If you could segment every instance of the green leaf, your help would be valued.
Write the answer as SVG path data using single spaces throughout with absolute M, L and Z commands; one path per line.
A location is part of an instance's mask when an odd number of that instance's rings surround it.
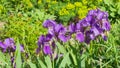
M 17 38 L 16 50 L 15 55 L 16 53 L 16 68 L 21 68 L 22 61 L 21 60 L 21 54 L 19 41 Z
M 106 11 L 106 8 L 105 7 L 101 7 L 102 10 L 105 11 Z
M 118 14 L 120 15 L 120 7 L 118 10 Z
M 47 68 L 52 68 L 52 65 L 51 60 L 49 56 L 46 56 L 45 59 L 46 65 L 47 63 Z
M 37 68 L 35 64 L 34 64 L 30 61 L 28 61 L 28 65 L 29 64 L 31 68 Z
M 4 65 L 7 64 L 8 65 L 6 61 L 5 62 L 5 57 L 3 53 L 0 51 L 0 65 Z
M 104 3 L 108 5 L 112 4 L 112 0 L 104 0 Z
M 70 53 L 72 57 L 74 64 L 77 65 L 76 55 L 74 55 L 72 51 Z
M 65 56 L 64 54 L 64 57 L 60 65 L 59 64 L 59 68 L 65 68 L 66 65 L 70 66 L 71 63 L 70 59 L 69 54 L 68 52 Z
M 58 41 L 56 44 L 57 45 L 60 52 L 64 54 L 66 54 L 67 53 L 64 47 L 63 48 L 63 44 L 62 46 Z
M 109 14 L 113 17 L 115 17 L 115 13 L 114 14 L 113 12 Z
M 86 55 L 83 54 L 81 57 L 81 68 L 85 68 L 85 63 Z
M 114 12 L 117 10 L 111 6 L 110 5 L 110 9 L 113 13 Z
M 45 64 L 37 57 L 37 59 L 39 63 L 42 68 L 47 68 Z
M 107 47 L 106 53 L 109 52 L 112 48 L 112 47 L 111 45 L 108 49 Z

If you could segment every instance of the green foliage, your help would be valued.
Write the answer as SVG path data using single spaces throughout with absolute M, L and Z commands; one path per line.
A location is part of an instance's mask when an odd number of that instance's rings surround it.
M 39 34 L 44 34 L 46 33 L 46 29 L 44 29 L 41 22 L 42 22 L 47 19 L 54 19 L 55 17 L 55 16 L 47 14 L 45 12 L 37 10 L 35 10 L 30 12 L 24 13 L 22 13 L 20 12 L 16 14 L 15 12 L 16 17 L 13 16 L 12 18 L 11 15 L 8 19 L 7 25 L 6 23 L 5 26 L 3 30 L 1 30 L 1 35 L 0 35 L 2 39 L 9 37 L 11 37 L 15 39 L 16 41 L 18 37 L 21 41 L 19 42 L 27 47 L 28 45 L 28 49 L 32 50 L 31 51 L 32 53 L 35 48 L 36 48 L 37 44 L 36 45 L 39 36 L 41 35 Z M 34 12 L 34 16 L 33 14 Z
M 120 18 L 120 1 L 118 0 L 104 0 L 104 2 L 100 7 L 101 9 L 108 12 L 109 14 L 109 18 L 112 23 L 114 23 L 118 22 L 119 19 L 120 21 L 119 16 Z
M 16 54 L 15 52 L 16 56 L 15 57 L 17 58 L 15 59 L 16 61 L 16 66 L 17 68 L 21 68 L 22 62 L 21 57 L 20 44 L 18 38 L 17 41 L 16 48 L 17 46 L 16 50 Z

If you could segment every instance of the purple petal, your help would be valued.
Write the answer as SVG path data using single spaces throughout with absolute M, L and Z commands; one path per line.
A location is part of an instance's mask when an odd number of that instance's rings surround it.
M 46 42 L 50 41 L 51 40 L 53 36 L 51 34 L 47 34 L 46 37 Z
M 0 42 L 0 48 L 4 49 L 7 48 L 6 45 L 3 44 L 3 42 Z
M 56 46 L 55 42 L 53 40 L 52 45 L 52 47 L 55 48 Z
M 82 23 L 79 23 L 83 26 L 81 27 L 86 27 L 90 26 L 90 22 L 89 22 L 84 19 L 80 21 Z
M 4 43 L 7 47 L 10 46 L 14 46 L 14 39 L 12 38 L 9 38 L 5 39 Z
M 41 49 L 39 48 L 36 49 L 36 54 L 40 54 L 39 53 Z
M 105 34 L 101 34 L 103 39 L 103 40 L 107 41 L 107 36 Z
M 102 28 L 108 31 L 110 31 L 110 27 L 111 29 L 110 24 L 108 21 L 103 21 L 103 25 Z
M 94 15 L 96 12 L 96 10 L 90 10 L 88 13 L 88 15 Z
M 104 14 L 104 13 L 100 11 L 97 16 L 97 19 L 100 20 L 103 18 Z
M 53 36 L 55 36 L 55 30 L 53 28 L 49 28 L 48 31 L 48 33 L 52 35 Z
M 93 31 L 89 30 L 91 31 L 86 31 L 85 36 L 85 41 L 88 45 L 90 42 L 90 41 L 95 39 L 95 37 Z
M 61 32 L 59 31 L 65 27 L 61 24 L 57 24 L 55 27 L 55 32 L 57 33 Z
M 79 21 L 76 25 L 76 32 L 83 32 L 84 30 L 82 26 L 81 27 L 81 22 Z
M 22 45 L 20 45 L 20 51 L 23 52 L 24 52 L 24 46 Z
M 76 39 L 80 42 L 84 42 L 84 34 L 80 32 L 76 34 Z
M 62 41 L 65 42 L 67 42 L 67 39 L 65 35 L 63 34 L 59 34 L 58 38 Z
M 88 22 L 90 22 L 92 20 L 92 16 L 90 15 L 89 15 L 84 19 Z
M 74 23 L 72 23 L 68 26 L 68 30 L 72 33 L 74 33 L 76 29 L 76 27 Z
M 100 33 L 97 28 L 93 27 L 92 29 L 91 27 L 91 31 L 93 31 L 94 35 L 97 36 L 100 34 Z
M 49 45 L 45 45 L 43 49 L 44 54 L 46 54 L 47 55 L 52 53 L 51 47 Z
M 41 46 L 45 40 L 45 36 L 43 35 L 41 35 L 38 40 L 38 46 L 41 47 Z
M 46 20 L 43 22 L 43 26 L 46 28 L 48 28 L 55 27 L 56 23 L 54 20 Z

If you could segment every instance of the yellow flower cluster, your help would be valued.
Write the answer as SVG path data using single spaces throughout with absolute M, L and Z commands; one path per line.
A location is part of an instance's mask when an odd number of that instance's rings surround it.
M 88 7 L 87 8 L 88 1 L 86 0 L 82 0 L 82 2 L 74 2 L 74 4 L 70 3 L 69 3 L 65 6 L 59 11 L 59 15 L 68 15 L 70 13 L 75 15 L 76 13 L 78 15 L 80 19 L 84 18 L 88 12 L 89 10 L 96 9 L 96 6 L 92 5 L 94 6 Z M 101 1 L 103 0 L 99 0 Z M 77 12 L 74 12 L 75 11 Z
M 66 9 L 74 9 L 75 8 L 74 4 L 68 3 L 66 7 Z
M 82 3 L 85 5 L 88 3 L 87 0 L 82 0 Z
M 80 19 L 84 18 L 86 15 L 88 11 L 87 9 L 82 9 L 82 8 L 78 10 L 78 14 Z
M 69 13 L 69 11 L 64 8 L 61 8 L 63 9 L 59 11 L 59 15 L 68 15 Z
M 82 3 L 80 2 L 76 2 L 73 4 L 77 7 L 81 7 L 82 5 Z

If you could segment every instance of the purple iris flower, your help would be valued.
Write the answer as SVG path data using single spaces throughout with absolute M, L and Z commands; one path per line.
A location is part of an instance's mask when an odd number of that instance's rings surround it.
M 1 42 L 0 43 L 0 47 L 2 50 L 2 52 L 6 52 L 7 46 L 3 44 L 5 43 Z
M 47 42 L 51 40 L 53 36 L 51 34 L 47 34 L 45 39 L 46 41 Z
M 8 51 L 10 51 L 14 52 L 16 49 L 15 43 L 13 38 L 8 38 L 4 40 L 4 44 L 6 47 L 6 51 L 8 48 Z
M 76 25 L 76 32 L 83 32 L 84 30 L 84 29 L 81 24 L 81 22 L 78 22 Z
M 24 52 L 24 46 L 22 45 L 20 45 L 20 51 L 23 52 Z
M 88 22 L 91 22 L 92 18 L 93 18 L 92 15 L 86 15 L 88 16 L 84 19 Z
M 49 43 L 49 41 L 51 41 L 53 36 L 50 34 L 46 34 L 48 35 L 41 35 L 38 40 L 38 48 L 36 50 L 37 55 L 40 51 L 41 49 L 41 48 L 45 46 L 45 45 Z
M 66 36 L 65 34 L 59 34 L 58 37 L 61 41 L 66 42 L 70 39 L 70 36 Z
M 44 45 L 43 50 L 44 54 L 49 55 L 47 54 L 52 54 L 52 50 L 50 46 L 48 45 Z
M 56 23 L 54 20 L 46 20 L 43 22 L 43 26 L 46 28 L 51 28 L 55 27 Z
M 6 40 L 5 38 L 4 44 L 8 47 L 12 47 L 16 44 L 15 43 L 13 38 L 7 38 Z
M 54 28 L 49 28 L 48 31 L 48 33 L 52 35 L 53 36 L 55 36 L 55 32 Z
M 64 26 L 62 24 L 58 24 L 56 25 L 54 31 L 55 29 L 55 33 L 59 33 L 60 31 L 60 30 L 64 29 Z
M 82 32 L 78 32 L 76 35 L 76 39 L 80 42 L 84 42 L 84 34 Z
M 98 36 L 100 33 L 98 29 L 94 27 L 93 26 L 90 30 L 94 33 L 94 36 Z
M 0 41 L 0 48 L 5 49 L 6 47 L 6 45 L 2 44 L 4 43 Z
M 104 41 L 105 40 L 106 41 L 107 40 L 107 36 L 105 34 L 101 34 L 101 35 Z
M 38 40 L 38 45 L 40 49 L 42 47 L 40 46 L 44 44 L 43 43 L 45 40 L 45 36 L 43 35 L 41 35 Z
M 39 46 L 36 50 L 36 54 L 39 54 L 40 50 L 41 50 Z
M 61 24 L 57 24 L 54 30 L 55 30 L 54 33 L 54 37 L 58 39 L 59 39 L 64 42 L 68 41 L 69 38 L 70 40 L 70 36 L 66 35 L 67 31 L 67 28 L 65 27 Z
M 68 27 L 68 29 L 70 33 L 74 33 L 76 29 L 76 25 L 73 23 L 71 23 Z
M 89 44 L 90 42 L 90 41 L 95 39 L 95 37 L 93 33 L 93 31 L 86 31 L 85 36 L 85 43 Z
M 52 42 L 52 46 L 55 50 L 56 45 L 54 41 Z
M 8 38 L 3 41 L 5 42 L 0 42 L 0 47 L 3 51 L 4 52 L 8 51 L 9 52 L 15 52 L 16 48 L 16 46 L 13 38 Z M 20 45 L 20 51 L 23 52 L 24 52 L 24 50 L 23 45 Z
M 90 22 L 86 21 L 85 17 L 83 20 L 79 21 L 82 27 L 86 27 L 90 26 Z
M 97 10 L 90 10 L 88 13 L 88 15 L 93 15 L 91 16 L 97 15 Z
M 61 25 L 59 29 L 58 32 L 59 30 L 58 34 L 65 34 L 67 32 L 67 28 L 62 25 L 62 27 Z
M 104 14 L 104 12 L 102 12 L 99 10 L 97 17 L 98 20 L 101 20 L 103 18 Z
M 107 31 L 110 31 L 110 27 L 111 29 L 110 24 L 108 21 L 103 21 L 103 26 L 101 27 Z

